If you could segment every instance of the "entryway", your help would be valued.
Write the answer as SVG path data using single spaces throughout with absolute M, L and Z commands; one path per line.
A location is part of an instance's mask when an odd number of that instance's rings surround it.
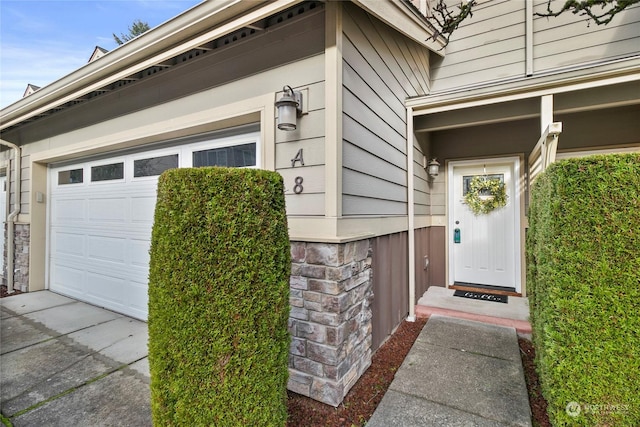
M 516 157 L 462 161 L 452 161 L 448 163 L 448 240 L 449 270 L 448 285 L 481 286 L 512 291 L 517 293 L 521 293 L 521 261 L 520 216 L 519 171 L 520 159 Z M 500 180 L 504 184 L 507 198 L 505 206 L 496 208 L 490 212 L 475 214 L 465 202 L 464 198 L 474 177 Z

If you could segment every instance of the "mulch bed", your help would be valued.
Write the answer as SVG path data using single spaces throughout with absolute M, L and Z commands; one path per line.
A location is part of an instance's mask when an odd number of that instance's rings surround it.
M 342 427 L 363 426 L 372 415 L 392 381 L 397 370 L 400 366 L 420 332 L 426 323 L 426 319 L 419 319 L 415 322 L 409 322 L 403 321 L 396 331 L 378 351 L 372 356 L 372 364 L 349 392 L 342 403 L 336 408 L 297 394 L 292 392 L 288 392 L 288 427 L 318 427 L 323 426 Z
M 0 285 L 0 298 L 9 297 L 7 296 L 17 295 L 23 292 L 20 291 L 15 289 L 14 288 L 14 293 L 10 294 L 8 294 L 6 285 Z
M 426 322 L 424 318 L 412 323 L 404 321 L 390 338 L 373 356 L 371 366 L 348 393 L 342 404 L 336 408 L 288 391 L 288 427 L 355 427 L 364 426 L 371 416 L 391 383 L 394 376 Z M 535 427 L 551 427 L 546 410 L 547 405 L 540 391 L 540 386 L 534 365 L 535 353 L 531 342 L 520 338 L 519 342 L 532 413 L 532 420 Z
M 520 347 L 521 355 L 529 397 L 530 406 L 532 413 L 533 427 L 551 427 L 547 411 L 547 403 L 541 392 L 541 387 L 534 363 L 535 357 L 535 350 L 531 342 L 522 338 L 518 338 L 518 342 Z

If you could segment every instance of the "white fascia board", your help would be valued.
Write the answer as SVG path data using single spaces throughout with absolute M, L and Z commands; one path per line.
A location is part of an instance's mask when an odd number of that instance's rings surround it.
M 443 37 L 438 37 L 434 42 L 433 35 L 436 30 L 427 24 L 426 18 L 417 16 L 415 11 L 400 0 L 351 0 L 355 4 L 404 35 L 410 38 L 429 49 L 440 56 L 444 56 L 445 52 L 444 49 L 445 45 Z
M 68 75 L 42 88 L 33 94 L 10 105 L 0 111 L 0 130 L 4 129 L 70 101 L 77 99 L 93 91 L 195 48 L 300 2 L 300 0 L 251 1 L 233 0 L 219 0 L 202 2 L 178 16 L 111 51 L 99 60 L 89 63 Z
M 640 80 L 640 58 L 620 60 L 597 67 L 591 67 L 569 72 L 544 75 L 533 77 L 524 77 L 512 80 L 483 85 L 476 88 L 461 88 L 443 93 L 439 93 L 408 99 L 404 105 L 413 108 L 414 116 L 416 116 L 497 103 L 574 91 Z

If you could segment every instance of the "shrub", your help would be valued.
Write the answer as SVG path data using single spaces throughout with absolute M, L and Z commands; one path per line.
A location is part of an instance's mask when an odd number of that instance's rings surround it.
M 534 342 L 543 394 L 547 400 L 550 419 L 554 425 L 611 426 L 640 426 L 640 154 L 599 156 L 556 162 L 540 175 L 532 188 L 527 241 L 528 281 Z M 567 408 L 572 401 L 578 404 Z
M 221 168 L 173 169 L 162 174 L 159 180 L 150 255 L 149 296 L 149 360 L 151 376 L 152 414 L 155 426 L 284 426 L 287 418 L 286 396 L 289 338 L 288 334 L 290 253 L 282 180 L 278 173 L 260 170 Z

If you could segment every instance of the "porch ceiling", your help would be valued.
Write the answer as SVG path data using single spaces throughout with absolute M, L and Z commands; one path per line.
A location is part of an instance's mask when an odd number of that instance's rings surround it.
M 426 131 L 422 131 L 427 137 L 430 156 L 436 157 L 440 160 L 509 155 L 521 153 L 528 156 L 540 136 L 540 125 L 538 117 L 522 117 L 518 119 L 478 124 L 465 123 L 459 126 Z M 640 102 L 635 104 L 579 111 L 554 112 L 554 121 L 563 122 L 563 131 L 559 138 L 558 151 L 575 151 L 640 145 L 640 120 Z
M 427 114 L 414 116 L 414 132 L 433 132 L 459 128 L 470 127 L 536 118 L 540 116 L 540 96 L 532 96 L 505 102 L 492 102 L 488 99 L 487 104 L 465 108 L 453 105 L 451 110 Z M 554 115 L 608 109 L 627 106 L 640 105 L 640 80 L 616 84 L 554 94 Z

